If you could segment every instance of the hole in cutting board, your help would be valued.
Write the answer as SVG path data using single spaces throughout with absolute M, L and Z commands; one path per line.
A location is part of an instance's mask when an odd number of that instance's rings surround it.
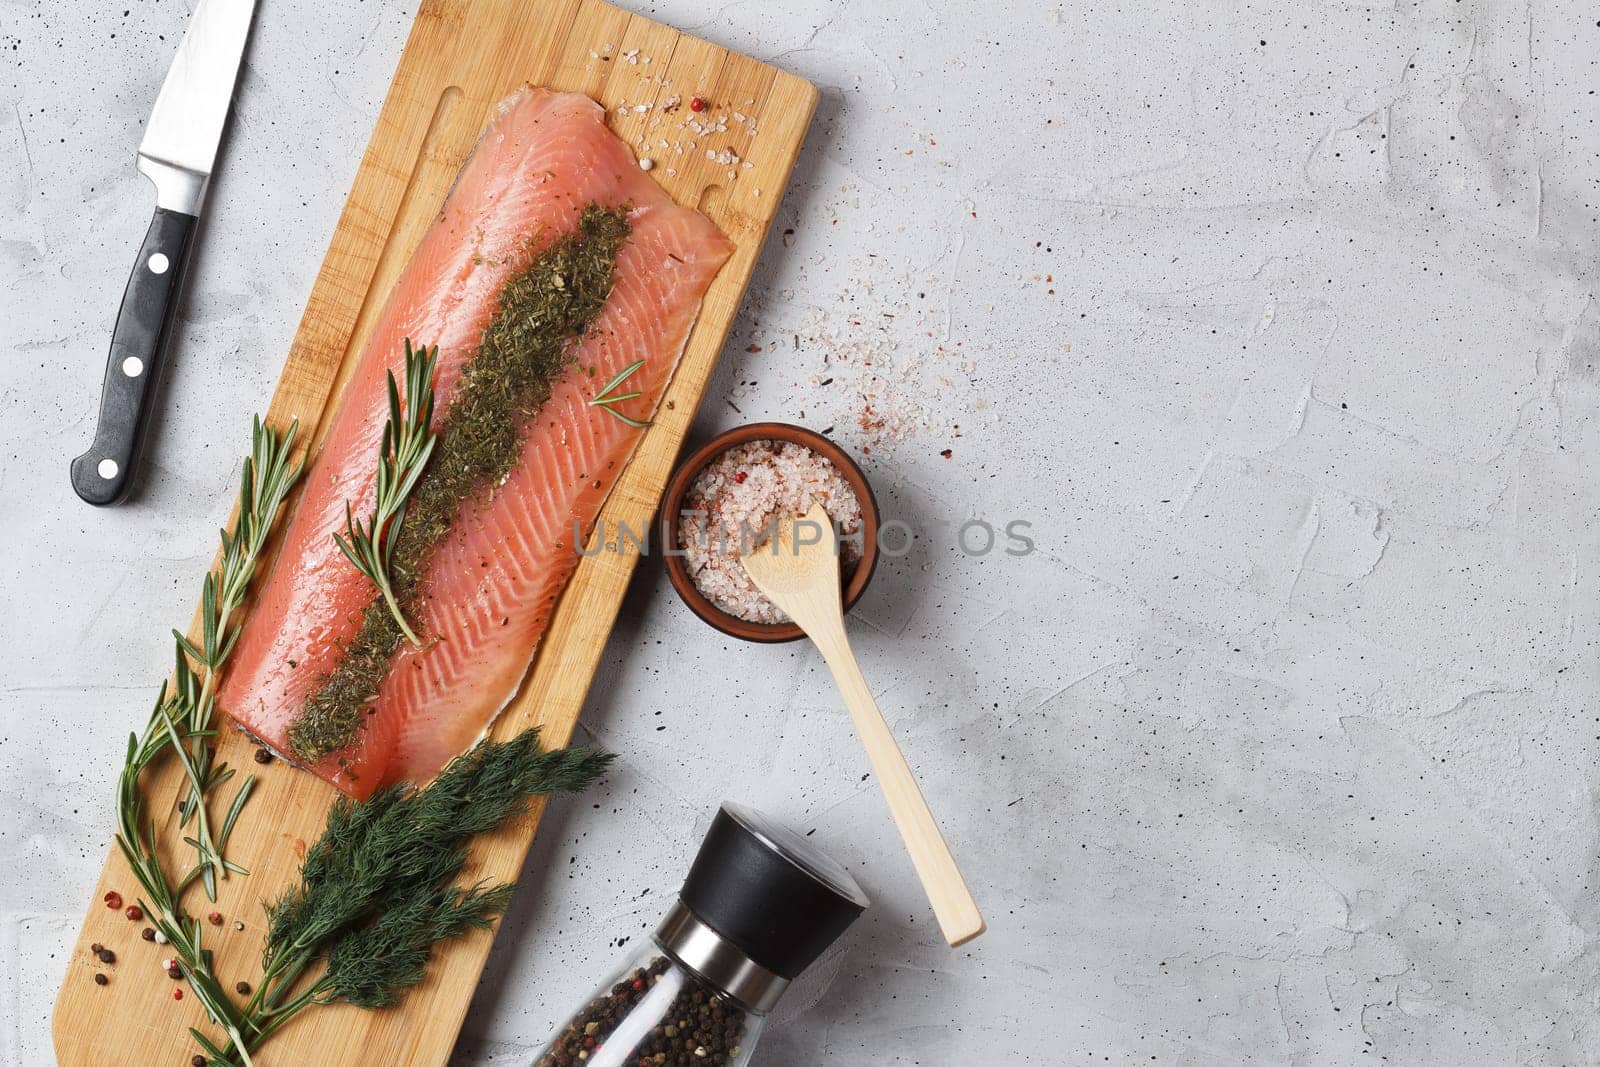
M 696 206 L 698 210 L 709 217 L 716 219 L 721 217 L 726 204 L 726 190 L 721 184 L 713 184 L 704 187 L 701 191 Z

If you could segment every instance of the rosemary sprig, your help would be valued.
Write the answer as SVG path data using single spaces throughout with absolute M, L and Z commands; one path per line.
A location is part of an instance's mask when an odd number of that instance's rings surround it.
M 404 340 L 406 391 L 403 413 L 394 373 L 389 371 L 387 381 L 389 413 L 380 444 L 375 510 L 365 527 L 353 517 L 348 501 L 346 534 L 333 534 L 340 551 L 378 588 L 396 624 L 414 646 L 422 643 L 405 618 L 390 580 L 392 556 L 404 519 L 408 502 L 436 444 L 437 436 L 431 429 L 434 400 L 433 374 L 439 348 L 414 350 L 409 339 Z
M 637 391 L 614 395 L 612 391 L 644 365 L 645 359 L 640 359 L 623 370 L 604 386 L 596 396 L 588 402 L 588 406 L 599 406 L 627 425 L 638 428 L 648 427 L 651 423 L 632 418 L 622 413 L 614 406 L 619 403 L 640 397 L 643 392 Z
M 527 811 L 533 796 L 559 791 L 579 791 L 594 781 L 612 760 L 611 755 L 578 749 L 541 751 L 535 729 L 504 742 L 487 741 L 450 763 L 428 788 L 417 790 L 407 784 L 392 786 L 359 803 L 342 797 L 331 810 L 323 836 L 306 853 L 299 884 L 268 906 L 269 928 L 263 955 L 263 977 L 238 1015 L 245 1044 L 232 1046 L 244 1057 L 308 1006 L 344 1002 L 370 1008 L 390 1006 L 424 978 L 432 947 L 485 926 L 509 904 L 511 885 L 456 886 L 472 839 Z M 196 1034 L 214 1067 L 237 1064 L 239 1057 Z
M 139 902 L 156 929 L 167 939 L 197 999 L 249 1064 L 243 1032 L 249 1025 L 227 997 L 211 969 L 210 952 L 203 947 L 200 920 L 189 917 L 180 904 L 183 891 L 199 877 L 215 900 L 215 879 L 244 869 L 222 858 L 222 849 L 255 780 L 247 779 L 236 794 L 219 833 L 212 835 L 206 804 L 209 793 L 235 774 L 224 765 L 211 766 L 214 698 L 220 668 L 233 647 L 238 631 L 231 618 L 243 600 L 274 519 L 302 467 L 290 460 L 296 424 L 281 437 L 256 420 L 253 425 L 251 456 L 245 460 L 233 533 L 222 531 L 222 565 L 207 575 L 202 598 L 202 638 L 199 646 L 177 633 L 175 678 L 161 687 L 145 731 L 131 735 L 118 783 L 116 843 L 144 893 Z M 198 852 L 197 866 L 176 883 L 170 881 L 157 853 L 157 819 L 147 819 L 140 775 L 168 750 L 180 761 L 189 784 L 179 825 L 196 820 L 195 836 L 186 839 Z
M 206 574 L 202 594 L 202 633 L 199 647 L 177 630 L 172 631 L 176 645 L 172 716 L 185 727 L 188 750 L 183 761 L 190 788 L 180 807 L 180 828 L 195 820 L 195 834 L 184 840 L 197 850 L 197 866 L 180 884 L 180 891 L 199 876 L 210 900 L 217 900 L 217 882 L 230 872 L 248 873 L 223 859 L 221 850 L 226 834 L 213 835 L 205 796 L 234 777 L 235 771 L 223 764 L 213 766 L 214 748 L 209 739 L 216 689 L 223 663 L 231 652 L 239 630 L 231 625 L 234 611 L 242 604 L 274 516 L 301 468 L 288 462 L 298 425 L 293 423 L 281 441 L 255 419 L 252 430 L 252 454 L 244 465 L 238 499 L 238 519 L 233 532 L 219 531 L 222 550 L 221 567 Z M 230 807 L 229 828 L 255 784 L 253 775 L 240 786 Z

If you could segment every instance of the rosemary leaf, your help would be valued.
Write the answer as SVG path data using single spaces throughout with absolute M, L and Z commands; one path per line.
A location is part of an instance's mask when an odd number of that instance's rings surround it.
M 394 372 L 387 373 L 388 418 L 381 436 L 377 474 L 375 510 L 365 526 L 354 517 L 348 502 L 346 533 L 333 535 L 336 544 L 348 560 L 375 585 L 395 624 L 414 646 L 423 643 L 407 621 L 395 593 L 390 572 L 391 556 L 403 525 L 409 496 L 419 479 L 438 440 L 431 427 L 434 399 L 433 375 L 439 348 L 413 349 L 410 339 L 404 340 L 406 395 L 403 411 Z
M 627 425 L 638 428 L 647 427 L 649 423 L 625 415 L 616 408 L 616 404 L 629 400 L 635 399 L 643 395 L 640 391 L 629 392 L 624 394 L 613 394 L 613 390 L 642 367 L 646 361 L 640 359 L 624 369 L 612 379 L 588 402 L 589 406 L 599 406 Z

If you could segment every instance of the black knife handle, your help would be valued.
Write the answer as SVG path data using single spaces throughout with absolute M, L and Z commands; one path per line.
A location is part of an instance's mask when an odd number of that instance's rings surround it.
M 94 442 L 90 450 L 71 462 L 71 479 L 74 490 L 86 502 L 100 506 L 116 504 L 125 498 L 133 485 L 162 371 L 182 277 L 197 219 L 181 212 L 157 208 L 123 297 L 114 328 Z

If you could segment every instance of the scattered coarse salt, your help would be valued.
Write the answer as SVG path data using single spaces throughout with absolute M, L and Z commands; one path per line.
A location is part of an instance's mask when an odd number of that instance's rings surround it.
M 802 443 L 760 440 L 732 447 L 712 460 L 694 479 L 680 511 L 678 540 L 695 587 L 722 611 L 751 622 L 774 624 L 790 622 L 789 617 L 753 585 L 739 558 L 743 549 L 764 544 L 781 520 L 802 517 L 813 501 L 822 505 L 834 523 L 839 539 L 841 571 L 847 576 L 860 559 L 861 505 L 849 483 L 828 459 Z

